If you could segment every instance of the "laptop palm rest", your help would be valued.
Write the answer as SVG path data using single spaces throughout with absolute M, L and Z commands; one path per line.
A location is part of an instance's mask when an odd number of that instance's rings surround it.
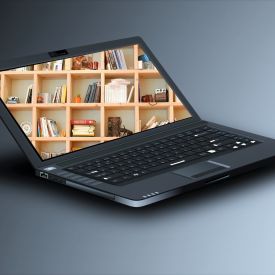
M 222 164 L 210 162 L 205 161 L 205 162 L 198 163 L 190 166 L 179 169 L 176 170 L 172 172 L 178 175 L 187 177 L 192 178 L 198 178 L 203 177 L 216 172 L 221 171 L 227 168 L 229 168 Z

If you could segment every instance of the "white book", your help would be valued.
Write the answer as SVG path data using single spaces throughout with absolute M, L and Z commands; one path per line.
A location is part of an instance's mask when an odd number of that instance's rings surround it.
M 41 121 L 40 121 L 42 133 L 42 137 L 49 137 L 49 133 L 47 123 L 47 118 L 45 117 L 41 117 Z
M 133 93 L 134 89 L 134 85 L 132 85 L 131 89 L 128 96 L 127 102 L 128 104 L 131 100 Z

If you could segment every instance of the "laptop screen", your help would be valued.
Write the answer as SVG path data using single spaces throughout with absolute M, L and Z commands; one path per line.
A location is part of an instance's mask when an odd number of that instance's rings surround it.
M 150 59 L 139 45 L 133 45 L 125 47 L 98 52 L 94 52 L 89 54 L 15 69 L 1 72 L 1 97 L 9 110 L 40 156 L 44 160 L 91 146 L 98 145 L 105 142 L 110 142 L 115 139 L 132 135 L 141 131 L 149 131 L 156 127 L 161 127 L 166 124 L 185 119 L 191 116 L 187 108 L 183 105 L 158 71 Z

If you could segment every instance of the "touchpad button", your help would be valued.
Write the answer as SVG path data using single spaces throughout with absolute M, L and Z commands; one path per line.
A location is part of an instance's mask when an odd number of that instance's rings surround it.
M 208 162 L 202 162 L 193 165 L 172 171 L 172 173 L 176 173 L 175 174 L 187 177 L 196 178 L 202 177 L 207 175 L 213 173 L 226 169 L 224 166 L 220 166 L 220 165 Z

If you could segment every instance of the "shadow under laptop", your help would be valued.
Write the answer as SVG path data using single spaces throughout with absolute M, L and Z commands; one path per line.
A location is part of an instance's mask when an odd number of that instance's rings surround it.
M 100 210 L 102 214 L 110 215 L 110 212 L 120 218 L 122 214 L 134 219 L 143 218 L 141 219 L 156 217 L 165 213 L 181 211 L 187 211 L 199 205 L 203 205 L 227 198 L 229 196 L 234 196 L 243 192 L 250 192 L 254 189 L 261 188 L 268 188 L 269 185 L 273 184 L 273 180 L 268 180 L 275 177 L 275 163 L 271 165 L 264 167 L 225 181 L 221 181 L 207 186 L 148 206 L 141 208 L 133 208 L 118 204 L 69 187 L 40 179 L 34 176 L 34 171 L 30 164 L 20 151 L 14 151 L 5 157 L 0 159 L 1 175 L 1 185 L 6 184 L 10 188 L 21 189 L 21 190 L 34 192 L 37 195 L 43 194 L 42 199 L 48 196 L 70 204 L 70 207 L 79 207 L 86 211 L 90 208 Z

